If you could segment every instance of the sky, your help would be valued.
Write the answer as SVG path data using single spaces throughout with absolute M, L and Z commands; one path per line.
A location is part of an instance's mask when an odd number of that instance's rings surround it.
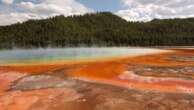
M 0 0 L 0 25 L 8 25 L 13 24 L 18 22 L 22 22 L 31 19 L 42 19 L 58 15 L 70 16 L 71 15 L 81 15 L 87 13 L 92 13 L 96 12 L 109 11 L 119 16 L 128 21 L 149 21 L 156 18 L 160 19 L 173 18 L 181 18 L 194 17 L 194 0 Z

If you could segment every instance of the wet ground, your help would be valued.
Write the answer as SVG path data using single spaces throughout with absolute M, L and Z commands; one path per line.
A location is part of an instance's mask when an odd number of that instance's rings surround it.
M 31 65 L 16 65 L 0 66 L 0 110 L 193 110 L 194 106 L 194 63 L 193 58 L 194 54 L 194 50 L 177 50 L 171 52 L 124 58 L 107 61 L 86 62 L 73 64 Z
M 65 110 L 124 110 L 193 110 L 194 106 L 194 95 L 190 94 L 170 93 L 164 93 L 149 91 L 136 90 L 103 84 L 99 84 L 86 82 L 74 79 L 68 78 L 62 79 L 54 76 L 44 75 L 35 75 L 33 76 L 27 76 L 20 79 L 15 82 L 7 92 L 3 94 L 0 98 L 0 109 L 3 110 Z

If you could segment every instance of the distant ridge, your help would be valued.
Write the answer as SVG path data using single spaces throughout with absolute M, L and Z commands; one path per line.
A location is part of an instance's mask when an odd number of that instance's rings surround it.
M 62 16 L 58 16 L 46 19 L 38 20 L 30 20 L 23 23 L 19 23 L 8 26 L 0 26 L 0 49 L 21 48 L 58 47 L 67 47 L 90 46 L 194 46 L 194 18 L 178 19 L 166 19 L 162 20 L 156 19 L 149 22 L 129 22 L 109 12 L 100 12 L 98 13 L 88 14 L 76 16 L 72 16 L 66 17 Z

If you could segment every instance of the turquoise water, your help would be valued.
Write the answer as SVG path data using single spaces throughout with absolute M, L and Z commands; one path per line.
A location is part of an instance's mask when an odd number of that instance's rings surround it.
M 8 50 L 0 51 L 0 64 L 4 64 L 21 63 L 33 63 L 35 62 L 40 63 L 52 61 L 74 61 L 82 59 L 104 58 L 109 57 L 116 57 L 129 56 L 138 55 L 156 52 L 157 52 L 161 51 L 157 49 L 139 48 L 62 48 L 60 49 L 51 48 L 47 49 L 40 49 L 22 50 Z

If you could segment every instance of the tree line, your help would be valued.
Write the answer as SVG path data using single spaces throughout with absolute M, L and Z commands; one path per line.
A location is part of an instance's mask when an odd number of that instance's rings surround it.
M 68 47 L 91 46 L 190 46 L 194 45 L 194 18 L 180 19 L 155 19 L 151 21 L 147 22 L 129 22 L 109 12 L 101 12 L 97 13 L 81 15 L 64 17 L 65 16 L 58 16 L 46 19 L 38 20 L 31 20 L 21 23 L 17 23 L 12 25 L 6 26 L 0 26 L 0 49 L 23 48 L 34 48 L 59 47 Z

